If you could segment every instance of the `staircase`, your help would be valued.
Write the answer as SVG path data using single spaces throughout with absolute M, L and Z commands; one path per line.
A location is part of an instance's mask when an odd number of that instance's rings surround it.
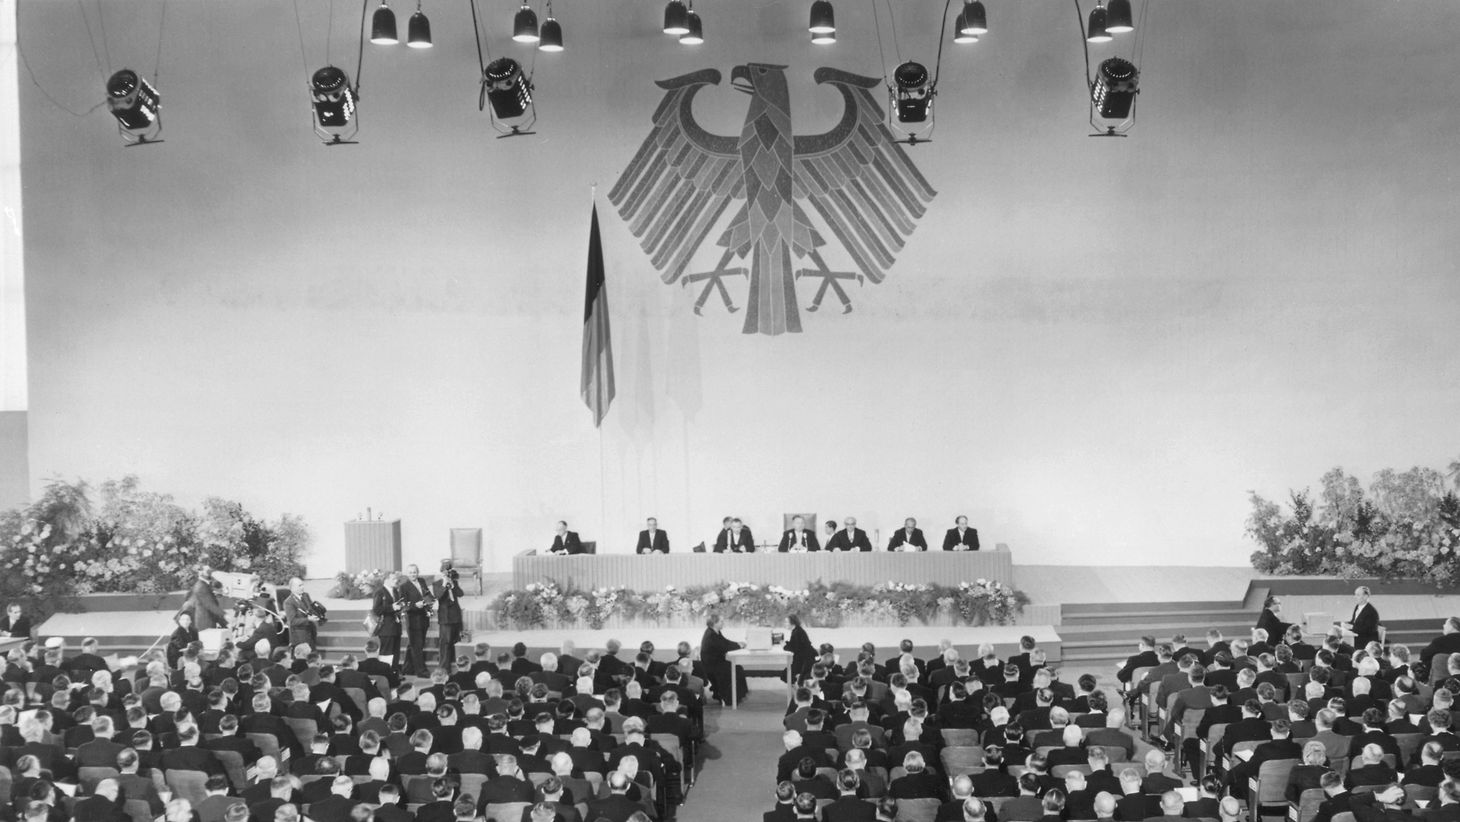
M 1135 653 L 1138 640 L 1142 635 L 1152 635 L 1161 643 L 1177 633 L 1185 634 L 1191 644 L 1203 647 L 1207 631 L 1214 628 L 1221 631 L 1226 638 L 1247 637 L 1259 614 L 1266 589 L 1251 591 L 1245 601 L 1203 601 L 1124 603 L 1066 603 L 1061 608 L 1061 623 L 1057 628 L 1062 640 L 1062 666 L 1083 670 L 1106 671 Z

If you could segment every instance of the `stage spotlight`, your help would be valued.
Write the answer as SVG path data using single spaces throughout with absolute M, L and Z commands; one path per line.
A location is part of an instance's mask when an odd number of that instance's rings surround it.
M 1097 4 L 1091 11 L 1089 16 L 1087 41 L 1091 43 L 1101 43 L 1108 42 L 1113 39 L 1107 28 L 1107 11 L 1103 5 Z
M 514 27 L 513 40 L 522 43 L 534 43 L 539 41 L 538 21 L 535 13 L 525 1 L 514 16 Z
M 823 34 L 834 34 L 836 30 L 834 9 L 830 0 L 816 0 L 811 4 L 808 29 L 812 35 Z
M 385 0 L 381 0 L 380 6 L 375 10 L 372 20 L 372 31 L 370 42 L 382 45 L 389 45 L 398 43 L 396 20 L 394 13 Z
M 149 82 L 130 69 L 123 69 L 113 74 L 107 82 L 107 104 L 118 125 L 119 131 L 129 146 L 156 142 L 161 129 L 160 112 L 160 94 Z
M 921 123 L 928 119 L 934 91 L 931 84 L 931 78 L 925 66 L 912 60 L 898 66 L 894 71 L 896 119 L 902 123 Z
M 978 37 L 988 33 L 987 16 L 986 9 L 982 0 L 974 0 L 965 3 L 962 15 L 964 23 L 960 28 L 960 32 Z
M 680 36 L 689 33 L 688 16 L 688 10 L 682 0 L 669 0 L 665 6 L 663 18 L 663 33 L 673 35 Z
M 1130 0 L 1109 0 L 1106 10 L 1107 18 L 1105 29 L 1108 33 L 1114 34 L 1130 32 L 1134 30 L 1132 11 Z
M 349 78 L 343 70 L 333 66 L 327 66 L 313 73 L 311 85 L 314 131 L 328 145 L 352 143 L 358 127 L 356 120 L 356 94 L 349 84 Z
M 968 30 L 964 13 L 960 12 L 956 19 L 954 29 L 953 42 L 960 44 L 969 44 L 978 42 L 979 38 Z
M 1138 89 L 1139 71 L 1133 63 L 1118 57 L 1112 57 L 1102 62 L 1098 68 L 1092 90 L 1092 101 L 1095 115 L 1109 122 L 1103 124 L 1107 135 L 1116 134 L 1118 127 L 1132 123 L 1134 105 Z M 1101 126 L 1094 123 L 1092 118 L 1092 123 L 1098 130 Z
M 687 12 L 686 24 L 687 32 L 679 37 L 679 43 L 686 45 L 698 45 L 704 43 L 702 18 L 691 6 Z
M 511 58 L 503 57 L 490 62 L 485 68 L 482 83 L 480 107 L 490 104 L 493 126 L 503 137 L 534 133 L 527 130 L 536 120 L 531 81 L 523 74 L 521 65 Z M 517 119 L 516 123 L 506 122 Z
M 429 20 L 421 10 L 419 1 L 417 10 L 410 19 L 408 25 L 408 38 L 407 45 L 412 48 L 425 49 L 433 46 Z
M 546 18 L 542 23 L 540 31 L 539 50 L 552 53 L 564 51 L 563 36 L 561 25 L 552 15 L 550 2 L 546 7 Z
M 811 35 L 811 43 L 819 45 L 828 45 L 837 43 L 837 33 L 833 31 Z

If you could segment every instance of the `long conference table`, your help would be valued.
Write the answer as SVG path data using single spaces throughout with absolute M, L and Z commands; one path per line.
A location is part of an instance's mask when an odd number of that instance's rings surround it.
M 952 584 L 983 579 L 1013 584 L 1012 553 L 1002 546 L 997 549 L 973 552 L 946 552 L 939 550 L 924 552 L 827 552 L 795 553 L 759 552 L 751 554 L 679 553 L 642 555 L 630 554 L 585 554 L 562 556 L 530 550 L 513 556 L 513 586 L 519 590 L 528 584 L 554 580 L 560 583 L 572 582 L 580 587 L 626 587 L 633 590 L 658 590 L 666 586 L 687 587 L 728 581 L 796 587 L 819 580 L 828 583 L 842 581 L 863 585 L 891 582 Z

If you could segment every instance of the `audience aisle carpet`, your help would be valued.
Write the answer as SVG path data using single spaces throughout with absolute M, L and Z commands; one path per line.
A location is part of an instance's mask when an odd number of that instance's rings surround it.
M 678 822 L 756 822 L 774 803 L 774 775 L 776 760 L 783 751 L 780 736 L 786 703 L 784 690 L 774 680 L 754 678 L 750 682 L 753 693 L 735 710 L 710 707 L 705 713 L 709 739 L 704 762 L 696 784 L 678 813 Z

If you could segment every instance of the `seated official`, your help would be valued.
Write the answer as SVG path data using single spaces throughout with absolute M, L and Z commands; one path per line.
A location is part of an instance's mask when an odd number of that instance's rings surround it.
M 755 553 L 755 548 L 751 530 L 743 524 L 740 518 L 726 517 L 721 531 L 717 536 L 713 549 L 714 553 Z
M 872 551 L 872 546 L 866 532 L 857 527 L 856 517 L 846 517 L 844 521 L 844 528 L 831 536 L 824 549 L 828 551 L 857 551 L 868 552 Z
M 969 527 L 967 517 L 960 515 L 955 520 L 955 527 L 950 529 L 946 532 L 943 547 L 943 551 L 980 551 L 980 544 L 977 530 Z
M 928 546 L 922 531 L 917 527 L 916 519 L 910 517 L 905 520 L 904 528 L 894 532 L 887 547 L 887 551 L 926 551 Z
M 556 525 L 555 536 L 548 553 L 560 555 L 574 555 L 583 553 L 584 549 L 577 533 L 569 530 L 566 521 L 559 520 Z
M 651 517 L 646 520 L 647 527 L 639 533 L 636 549 L 637 554 L 660 553 L 666 554 L 670 551 L 668 533 L 659 529 L 656 518 Z
M 812 552 L 821 550 L 815 533 L 805 528 L 804 518 L 798 515 L 792 518 L 791 528 L 784 532 L 777 550 L 782 553 L 793 552 Z

